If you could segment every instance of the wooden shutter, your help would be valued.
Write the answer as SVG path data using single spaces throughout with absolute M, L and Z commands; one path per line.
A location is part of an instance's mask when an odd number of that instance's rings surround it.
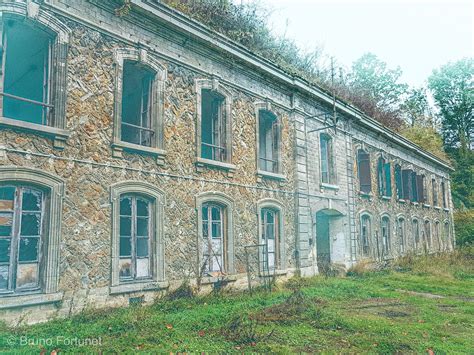
M 391 168 L 390 163 L 386 163 L 384 164 L 385 190 L 385 196 L 392 196 L 391 179 Z
M 412 171 L 410 170 L 402 170 L 402 187 L 403 193 L 402 195 L 404 200 L 410 200 L 411 198 L 411 175 Z
M 401 170 L 401 169 L 399 165 L 396 165 L 395 168 L 395 176 L 396 188 L 397 198 L 399 199 L 403 199 L 402 177 Z
M 425 192 L 424 189 L 423 184 L 424 186 L 424 176 L 420 175 L 416 175 L 416 183 L 417 197 L 419 197 L 415 200 L 419 202 L 424 202 L 425 198 L 424 193 Z
M 368 153 L 363 150 L 358 150 L 358 170 L 360 185 L 360 192 L 371 193 L 371 183 L 370 162 L 370 158 Z

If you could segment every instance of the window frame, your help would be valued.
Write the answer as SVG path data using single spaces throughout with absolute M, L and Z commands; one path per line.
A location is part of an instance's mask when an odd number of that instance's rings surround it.
M 280 179 L 284 179 L 282 161 L 282 121 L 280 116 L 273 111 L 270 102 L 255 102 L 256 128 L 256 156 L 257 174 L 266 177 Z M 275 130 L 272 133 L 272 144 L 274 144 L 276 139 L 276 147 L 272 145 L 272 156 L 273 160 L 277 167 L 271 171 L 264 169 L 261 165 L 261 143 L 260 135 L 261 131 L 260 122 L 262 114 L 271 115 L 274 119 Z
M 257 206 L 257 212 L 258 234 L 257 238 L 259 246 L 263 244 L 262 234 L 263 236 L 262 225 L 263 224 L 262 217 L 262 210 L 271 210 L 275 212 L 279 219 L 278 226 L 278 243 L 275 244 L 275 248 L 279 248 L 277 252 L 279 256 L 276 261 L 274 269 L 269 271 L 277 273 L 285 272 L 287 267 L 285 240 L 285 219 L 284 212 L 285 210 L 283 204 L 279 201 L 271 198 L 267 198 L 258 201 Z M 260 260 L 264 260 L 262 253 L 264 252 L 259 247 L 259 254 Z M 259 273 L 267 272 L 268 271 L 259 267 Z
M 69 43 L 70 31 L 68 27 L 49 12 L 40 7 L 39 4 L 32 2 L 27 3 L 0 4 L 0 12 L 3 16 L 0 17 L 0 32 L 3 32 L 3 23 L 10 18 L 14 20 L 25 21 L 34 27 L 39 27 L 39 30 L 51 33 L 51 53 L 49 65 L 50 77 L 48 88 L 50 93 L 47 104 L 55 107 L 49 113 L 49 125 L 28 122 L 11 118 L 3 117 L 3 112 L 0 112 L 0 129 L 10 129 L 29 132 L 51 138 L 53 147 L 60 150 L 64 149 L 70 133 L 66 126 L 66 99 L 67 59 Z M 3 76 L 1 75 L 0 81 L 3 83 Z
M 319 161 L 320 175 L 321 187 L 333 187 L 338 186 L 337 180 L 336 165 L 336 159 L 334 149 L 334 138 L 331 134 L 327 133 L 319 133 L 319 154 L 320 158 Z M 323 161 L 327 159 L 327 167 L 328 169 L 327 173 L 328 181 L 324 181 L 323 165 Z M 327 142 L 326 151 L 326 159 L 323 159 L 322 148 L 323 140 Z
M 400 214 L 397 218 L 396 229 L 399 240 L 400 253 L 403 255 L 407 250 L 406 220 L 405 216 Z
M 391 225 L 390 216 L 387 214 L 382 214 L 380 218 L 380 231 L 382 243 L 382 249 L 384 257 L 388 257 L 390 253 L 391 249 Z M 384 227 L 384 221 L 387 221 L 386 228 L 387 233 L 385 238 L 383 233 Z
M 4 308 L 15 307 L 24 300 L 27 304 L 38 304 L 56 302 L 61 299 L 58 289 L 59 279 L 59 251 L 61 235 L 62 207 L 64 192 L 64 181 L 57 176 L 47 173 L 40 169 L 9 166 L 0 166 L 0 184 L 5 185 L 27 185 L 43 191 L 47 197 L 47 201 L 45 214 L 47 217 L 44 221 L 45 233 L 43 239 L 42 265 L 39 266 L 42 278 L 39 282 L 41 287 L 38 289 L 20 293 L 0 295 L 2 302 L 0 309 Z M 32 298 L 28 296 L 33 293 L 39 293 L 45 296 Z
M 233 226 L 234 202 L 230 197 L 220 192 L 214 191 L 202 193 L 196 196 L 196 206 L 198 223 L 197 230 L 197 244 L 198 250 L 196 270 L 203 271 L 202 264 L 204 250 L 203 243 L 203 217 L 202 212 L 203 206 L 207 203 L 211 203 L 222 206 L 224 212 L 223 245 L 225 245 L 226 250 L 224 250 L 225 254 L 222 259 L 226 260 L 226 265 L 224 265 L 225 275 L 231 275 L 235 274 L 234 257 L 234 239 Z M 198 277 L 202 277 L 204 275 L 195 275 Z
M 166 67 L 144 49 L 127 49 L 122 48 L 114 50 L 115 77 L 114 102 L 114 118 L 112 146 L 112 156 L 118 158 L 123 158 L 123 151 L 151 155 L 156 158 L 158 165 L 164 165 L 166 153 L 164 141 L 164 94 L 167 75 Z M 146 146 L 122 140 L 122 99 L 124 75 L 125 64 L 130 62 L 143 67 L 155 75 L 151 83 L 150 114 L 150 127 L 154 132 L 152 142 L 150 146 Z
M 359 192 L 365 194 L 369 194 L 373 191 L 372 190 L 371 167 L 370 154 L 366 149 L 360 148 L 357 151 L 357 168 L 359 183 Z M 362 183 L 362 173 L 361 166 L 362 168 L 361 160 L 365 163 L 368 170 L 367 173 L 368 183 Z M 363 154 L 368 158 L 362 160 L 361 158 L 361 154 Z M 368 188 L 368 190 L 364 189 L 363 186 Z
M 222 85 L 218 79 L 215 78 L 211 79 L 196 79 L 195 83 L 196 97 L 196 164 L 198 171 L 202 171 L 203 166 L 218 168 L 227 170 L 231 176 L 236 167 L 232 163 L 232 113 L 231 109 L 232 105 L 232 93 Z M 225 123 L 223 127 L 225 128 L 225 154 L 226 158 L 225 161 L 221 161 L 204 158 L 202 156 L 202 94 L 203 90 L 209 90 L 216 93 L 224 98 L 221 109 L 222 114 L 225 118 Z
M 416 251 L 419 249 L 421 238 L 420 231 L 421 233 L 419 219 L 418 217 L 413 217 L 411 223 L 411 227 L 413 239 L 413 244 L 415 252 Z M 416 229 L 415 227 L 416 224 Z
M 362 257 L 370 257 L 370 250 L 372 242 L 372 217 L 368 212 L 364 212 L 360 214 L 359 221 L 360 226 L 359 227 L 359 242 L 361 246 L 360 248 Z M 365 247 L 364 242 L 363 233 L 364 219 L 368 221 L 368 227 L 367 236 L 366 240 L 367 244 Z M 366 251 L 365 252 L 364 248 L 367 247 Z
M 114 294 L 152 289 L 159 289 L 167 286 L 165 278 L 164 230 L 164 205 L 166 204 L 165 195 L 163 191 L 152 184 L 141 181 L 127 180 L 111 185 L 110 190 L 110 200 L 112 209 L 111 252 L 111 262 L 110 293 Z M 120 201 L 122 196 L 130 196 L 128 195 L 142 196 L 149 200 L 151 204 L 150 215 L 153 220 L 154 224 L 151 229 L 153 241 L 150 241 L 151 247 L 149 250 L 151 270 L 151 277 L 145 279 L 125 280 L 121 280 L 119 276 L 120 244 Z

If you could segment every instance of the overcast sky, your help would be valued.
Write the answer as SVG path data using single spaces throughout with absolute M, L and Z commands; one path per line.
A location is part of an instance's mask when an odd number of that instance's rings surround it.
M 409 84 L 417 86 L 421 85 L 434 69 L 450 61 L 474 56 L 474 1 L 459 0 L 288 0 L 259 0 L 273 9 L 269 22 L 276 33 L 286 33 L 287 37 L 295 39 L 300 46 L 310 49 L 318 45 L 322 45 L 326 54 L 334 56 L 338 61 L 349 67 L 353 61 L 366 52 L 374 53 L 391 67 L 400 66 L 404 74 L 402 79 Z

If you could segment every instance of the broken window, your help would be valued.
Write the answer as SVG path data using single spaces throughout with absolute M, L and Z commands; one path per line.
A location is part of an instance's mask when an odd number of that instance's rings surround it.
M 381 226 L 382 244 L 384 255 L 388 255 L 390 248 L 390 221 L 388 216 L 383 216 L 381 222 Z
M 427 201 L 427 197 L 426 180 L 425 175 L 416 175 L 415 173 L 416 183 L 416 196 L 414 196 L 414 201 L 420 202 L 421 203 L 426 203 Z
M 404 199 L 403 192 L 402 173 L 401 166 L 397 164 L 395 167 L 394 171 L 395 175 L 396 191 L 398 200 L 399 199 Z
M 320 134 L 320 145 L 321 167 L 321 179 L 322 183 L 332 184 L 336 184 L 335 168 L 334 164 L 333 147 L 333 140 L 329 135 L 325 134 Z
M 361 240 L 360 240 L 362 251 L 362 255 L 364 256 L 368 256 L 370 251 L 369 247 L 369 243 L 371 232 L 371 225 L 370 216 L 366 215 L 361 216 L 360 236 Z
M 371 193 L 371 178 L 370 161 L 370 157 L 368 153 L 363 149 L 359 149 L 357 154 L 358 170 L 359 181 L 360 187 L 360 191 L 364 193 Z
M 433 178 L 431 182 L 432 188 L 432 192 L 433 206 L 438 206 L 438 187 L 436 181 L 437 180 Z
M 412 231 L 414 239 L 415 249 L 417 249 L 419 245 L 420 239 L 420 235 L 419 224 L 417 219 L 413 219 L 412 224 Z
M 259 110 L 259 169 L 269 172 L 275 173 L 279 173 L 279 161 L 280 139 L 280 125 L 276 116 L 272 113 L 266 110 Z
M 379 195 L 381 196 L 385 196 L 390 197 L 391 195 L 391 174 L 390 163 L 386 161 L 383 157 L 379 157 L 378 162 L 377 171 L 378 169 L 377 179 L 378 177 L 378 183 Z
M 39 276 L 41 256 L 40 252 L 43 234 L 44 202 L 44 195 L 42 191 L 24 186 L 14 186 L 2 185 L 0 189 L 0 291 L 12 292 L 38 289 L 40 284 Z
M 26 21 L 20 21 L 13 18 L 7 18 L 3 23 L 1 30 L 2 49 L 1 58 L 3 70 L 0 76 L 0 116 L 12 119 L 43 125 L 51 125 L 50 114 L 53 107 L 50 100 L 51 82 L 52 36 L 38 27 L 34 26 Z
M 400 253 L 404 253 L 405 251 L 405 222 L 404 218 L 400 217 L 397 221 L 397 235 L 399 239 L 400 247 Z
M 267 208 L 261 210 L 260 222 L 261 220 L 261 236 L 262 244 L 264 245 L 262 262 L 264 271 L 273 270 L 277 268 L 279 256 L 279 212 L 275 210 Z
M 152 121 L 152 111 L 153 97 L 152 92 L 155 73 L 137 62 L 129 61 L 125 61 L 123 69 L 122 100 L 121 141 L 149 147 L 153 146 L 155 131 Z
M 226 240 L 225 231 L 225 207 L 219 204 L 211 202 L 209 202 L 202 205 L 202 226 L 203 248 L 203 261 L 202 270 L 206 273 L 212 276 L 218 275 L 226 272 L 225 244 Z
M 226 118 L 224 106 L 226 98 L 217 92 L 207 89 L 202 89 L 201 102 L 201 157 L 204 158 L 223 162 L 227 160 L 226 135 Z
M 151 278 L 151 256 L 150 258 L 151 242 L 152 221 L 151 214 L 151 202 L 144 197 L 132 195 L 125 195 L 120 198 L 120 220 L 119 233 L 120 237 L 119 246 L 119 276 L 122 281 L 129 281 L 139 279 Z

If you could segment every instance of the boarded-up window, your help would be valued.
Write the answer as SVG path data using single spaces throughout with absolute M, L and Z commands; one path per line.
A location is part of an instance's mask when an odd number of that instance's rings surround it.
M 119 264 L 119 276 L 122 281 L 142 279 L 146 279 L 151 277 L 151 258 L 150 254 L 152 237 L 151 234 L 154 229 L 152 226 L 153 222 L 151 216 L 151 202 L 147 199 L 143 197 L 134 195 L 123 195 L 120 200 L 120 223 L 119 232 L 120 236 L 119 255 L 120 259 Z
M 362 253 L 363 256 L 368 256 L 370 251 L 371 226 L 371 223 L 370 216 L 366 215 L 361 216 L 360 237 L 360 241 Z
M 336 184 L 335 167 L 334 163 L 333 140 L 329 135 L 325 134 L 320 134 L 320 145 L 321 167 L 321 179 L 322 183 L 332 184 Z
M 33 26 L 26 21 L 21 21 L 10 18 L 3 21 L 0 35 L 2 39 L 2 75 L 0 75 L 0 115 L 9 118 L 42 125 L 51 125 L 50 118 L 52 106 L 50 102 L 51 86 L 50 82 L 51 78 L 52 36 L 43 30 Z
M 0 185 L 0 291 L 14 291 L 34 290 L 40 288 L 40 276 L 41 248 L 44 235 L 44 217 L 45 201 L 44 193 L 40 190 L 28 187 Z
M 397 164 L 394 169 L 396 188 L 397 197 L 398 199 L 402 199 L 404 198 L 403 194 L 402 177 L 402 173 L 401 166 Z
M 153 97 L 152 92 L 153 82 L 155 74 L 143 66 L 136 62 L 130 61 L 125 61 L 123 71 L 122 106 L 121 135 L 121 140 L 127 142 L 139 145 L 151 147 L 154 141 L 155 129 L 152 125 L 152 111 Z
M 276 116 L 272 113 L 266 110 L 259 110 L 259 169 L 274 173 L 279 173 L 280 136 L 280 123 Z
M 371 177 L 370 160 L 370 156 L 364 149 L 359 149 L 357 154 L 358 172 L 360 188 L 360 191 L 364 193 L 371 193 Z
M 264 245 L 263 252 L 262 269 L 265 271 L 269 270 L 273 270 L 277 267 L 279 258 L 279 215 L 278 211 L 271 209 L 266 208 L 261 210 L 261 236 L 262 244 Z
M 226 161 L 227 157 L 226 140 L 226 121 L 224 105 L 225 103 L 225 97 L 218 93 L 218 92 L 203 88 L 201 98 L 201 157 L 203 158 L 220 161 Z
M 409 169 L 405 169 L 403 170 L 402 171 L 402 181 L 403 195 L 403 199 L 407 201 L 412 200 L 413 193 L 412 189 L 413 185 L 412 183 L 413 171 Z
M 214 276 L 218 274 L 226 272 L 226 265 L 227 261 L 225 255 L 226 244 L 225 211 L 225 207 L 219 204 L 211 202 L 209 202 L 202 205 L 202 227 L 203 249 L 203 263 L 202 270 L 207 274 Z

